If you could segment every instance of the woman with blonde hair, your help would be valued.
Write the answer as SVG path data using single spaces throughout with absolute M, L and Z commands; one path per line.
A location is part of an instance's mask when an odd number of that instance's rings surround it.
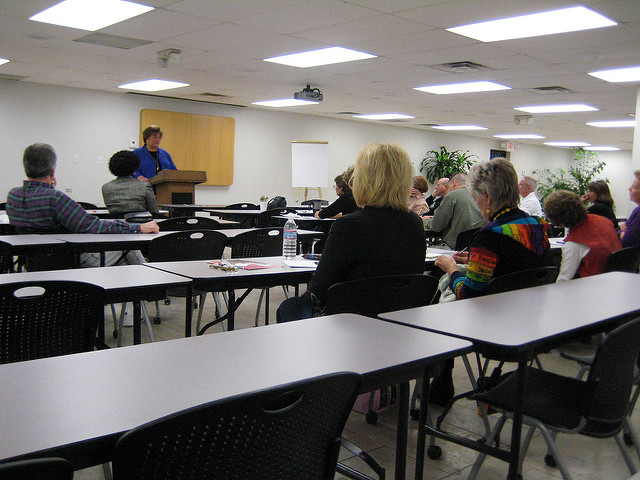
M 357 279 L 395 274 L 422 273 L 424 269 L 426 245 L 421 219 L 407 209 L 407 199 L 411 188 L 413 169 L 407 153 L 396 144 L 369 144 L 361 150 L 354 168 L 352 187 L 354 198 L 360 209 L 336 220 L 332 227 L 317 268 L 309 284 L 309 289 L 303 296 L 289 299 L 282 303 L 277 312 L 278 322 L 290 321 L 322 314 L 327 290 L 336 283 Z

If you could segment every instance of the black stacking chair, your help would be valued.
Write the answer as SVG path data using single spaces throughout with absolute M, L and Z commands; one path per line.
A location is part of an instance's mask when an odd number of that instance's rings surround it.
M 193 260 L 204 260 L 221 259 L 228 239 L 223 233 L 210 230 L 187 230 L 163 235 L 152 239 L 149 244 L 148 257 L 150 262 L 186 261 Z M 199 329 L 207 293 L 194 291 L 193 295 L 199 296 L 199 308 L 197 325 Z M 186 288 L 176 287 L 169 290 L 169 295 L 183 297 L 187 294 Z M 216 312 L 219 313 L 219 306 L 216 300 Z
M 176 413 L 131 430 L 119 439 L 114 449 L 113 464 L 114 480 L 138 480 L 142 478 L 166 479 L 187 478 L 192 480 L 227 479 L 260 480 L 294 480 L 315 479 L 329 480 L 334 478 L 340 445 L 340 437 L 361 382 L 360 375 L 353 373 L 336 373 L 206 404 Z
M 555 443 L 553 432 L 579 434 L 595 438 L 607 438 L 614 437 L 633 475 L 635 469 L 622 440 L 622 431 L 634 382 L 634 371 L 640 350 L 640 319 L 633 319 L 607 334 L 597 349 L 593 364 L 585 381 L 530 367 L 525 370 L 523 398 L 523 423 L 531 426 L 522 443 L 520 455 L 520 472 L 527 449 L 536 429 L 540 431 L 561 473 L 564 480 L 571 480 L 571 475 Z M 517 401 L 516 383 L 517 379 L 515 373 L 487 393 L 477 395 L 476 399 L 504 412 L 485 442 L 490 445 L 500 432 L 506 420 L 512 413 Z M 485 454 L 479 454 L 468 478 L 473 480 L 485 458 Z
M 220 223 L 215 219 L 207 217 L 174 217 L 158 223 L 160 231 L 174 231 L 197 230 L 215 230 L 220 228 Z
M 0 480 L 73 480 L 73 467 L 71 463 L 61 458 L 39 458 L 35 459 L 8 462 L 0 464 Z
M 288 213 L 297 213 L 297 209 L 290 207 L 282 207 L 284 208 L 271 209 L 260 213 L 255 219 L 254 223 L 255 227 L 259 228 L 280 227 L 284 226 L 287 220 L 283 218 L 275 218 L 276 216 L 285 215 Z
M 632 247 L 627 247 L 612 253 L 608 258 L 605 268 L 605 272 L 619 271 L 624 272 L 637 273 L 640 266 L 640 246 L 630 246 Z
M 223 209 L 234 210 L 239 210 L 243 209 L 252 210 L 259 210 L 259 206 L 252 203 L 244 202 L 240 203 L 236 203 L 225 206 Z
M 6 273 L 12 270 L 13 264 L 13 258 L 11 246 L 10 244 L 4 242 L 0 242 L 0 273 Z
M 479 229 L 480 228 L 475 228 L 459 233 L 456 238 L 456 242 L 454 250 L 461 251 L 468 247 L 469 247 L 472 238 Z
M 105 291 L 100 287 L 82 282 L 68 281 L 30 281 L 0 285 L 0 363 L 9 363 L 89 351 L 94 349 L 97 328 L 104 318 L 104 309 Z
M 559 268 L 554 266 L 547 266 L 524 270 L 501 276 L 494 278 L 490 281 L 485 292 L 485 295 L 494 294 L 550 284 L 555 282 L 559 273 Z
M 301 205 L 306 205 L 310 206 L 314 210 L 319 210 L 325 206 L 329 206 L 329 202 L 327 200 L 319 199 L 311 199 L 301 202 Z
M 94 204 L 87 202 L 78 201 L 77 203 L 85 209 L 98 209 L 98 207 Z

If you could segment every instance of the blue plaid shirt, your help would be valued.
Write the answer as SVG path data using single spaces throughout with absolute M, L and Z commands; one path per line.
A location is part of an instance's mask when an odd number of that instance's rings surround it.
M 62 192 L 57 190 L 49 184 L 31 180 L 26 180 L 22 187 L 13 188 L 9 193 L 7 199 L 6 212 L 12 226 L 42 232 L 103 233 L 139 233 L 141 227 L 137 224 L 132 224 L 119 220 L 101 220 L 94 216 L 87 213 L 79 204 Z

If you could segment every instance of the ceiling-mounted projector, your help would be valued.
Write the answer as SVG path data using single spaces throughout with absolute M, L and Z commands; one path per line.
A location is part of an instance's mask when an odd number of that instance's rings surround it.
M 312 88 L 308 84 L 302 91 L 294 93 L 294 99 L 301 100 L 313 101 L 318 102 L 323 102 L 323 93 L 317 88 Z

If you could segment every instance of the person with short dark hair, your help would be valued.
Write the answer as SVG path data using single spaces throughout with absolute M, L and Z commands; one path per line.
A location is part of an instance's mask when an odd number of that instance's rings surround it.
M 428 190 L 428 184 L 427 179 L 423 176 L 415 176 L 413 179 L 413 183 L 408 206 L 409 210 L 414 212 L 420 216 L 426 215 L 429 210 L 429 206 L 426 201 L 425 195 Z
M 588 213 L 600 215 L 611 220 L 616 230 L 619 229 L 618 221 L 614 212 L 614 201 L 610 192 L 610 190 L 606 182 L 602 180 L 598 180 L 589 183 L 587 193 L 581 197 L 581 201 L 588 201 L 592 204 L 587 209 Z
M 560 190 L 549 195 L 546 199 L 544 205 L 545 216 L 556 226 L 569 229 L 562 248 L 562 260 L 557 281 L 569 280 L 574 278 L 591 276 L 604 272 L 607 260 L 610 254 L 621 249 L 622 245 L 611 222 L 603 216 L 588 213 L 581 199 L 577 194 L 564 190 Z
M 28 179 L 24 181 L 23 186 L 11 189 L 8 195 L 6 210 L 10 223 L 20 233 L 155 233 L 159 231 L 157 223 L 153 221 L 142 224 L 131 224 L 118 220 L 101 220 L 85 211 L 79 204 L 62 192 L 55 189 L 56 184 L 55 171 L 57 157 L 52 145 L 37 143 L 26 148 L 23 157 L 24 168 Z M 100 254 L 85 254 L 81 255 L 80 266 L 99 266 Z M 107 252 L 107 265 L 112 258 L 114 262 L 120 257 L 120 252 Z M 137 263 L 135 259 L 131 258 L 131 263 Z
M 122 150 L 111 156 L 109 163 L 109 171 L 118 178 L 102 185 L 102 193 L 105 204 L 110 213 L 124 214 L 132 212 L 147 212 L 158 215 L 159 210 L 153 190 L 149 183 L 136 181 L 133 175 L 138 168 L 140 163 L 139 159 L 132 151 Z
M 151 125 L 146 128 L 143 132 L 143 138 L 144 146 L 134 149 L 133 153 L 140 159 L 140 165 L 134 173 L 134 177 L 138 180 L 143 181 L 147 181 L 163 169 L 177 170 L 177 168 L 168 152 L 159 146 L 163 133 L 159 126 Z

